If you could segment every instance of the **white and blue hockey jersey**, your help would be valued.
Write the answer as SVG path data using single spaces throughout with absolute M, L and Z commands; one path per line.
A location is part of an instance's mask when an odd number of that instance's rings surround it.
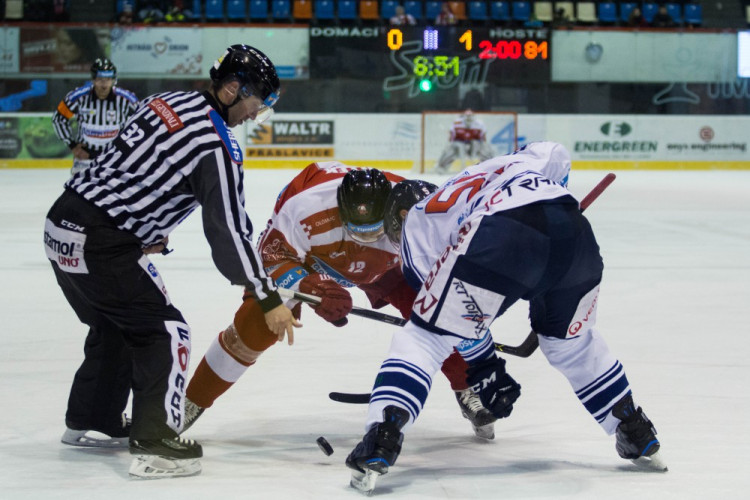
M 436 192 L 413 207 L 405 220 L 401 244 L 402 267 L 409 283 L 417 289 L 421 286 L 433 265 L 446 248 L 456 245 L 461 235 L 460 230 L 465 223 L 500 211 L 508 210 L 543 200 L 550 200 L 571 194 L 566 188 L 571 165 L 569 152 L 560 144 L 552 142 L 535 142 L 512 154 L 493 158 L 467 168 L 438 188 Z

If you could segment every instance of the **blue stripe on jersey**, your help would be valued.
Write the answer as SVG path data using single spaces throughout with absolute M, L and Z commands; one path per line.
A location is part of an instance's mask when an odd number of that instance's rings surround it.
M 233 162 L 241 165 L 243 162 L 243 157 L 241 148 L 238 142 L 229 128 L 228 128 L 226 123 L 216 110 L 211 109 L 208 114 L 214 126 L 214 127 L 230 157 Z
M 623 368 L 618 362 L 617 369 L 608 376 L 604 378 L 600 378 L 596 384 L 584 392 L 586 396 L 581 395 L 577 393 L 580 401 L 593 417 L 599 422 L 603 422 L 612 407 L 623 395 L 629 391 L 629 383 Z
M 470 339 L 462 340 L 456 347 L 456 348 L 463 358 L 468 362 L 479 360 L 488 359 L 490 355 L 494 355 L 494 343 L 491 336 L 487 330 L 487 334 L 481 339 L 476 340 Z
M 421 406 L 418 406 L 410 399 L 403 396 L 405 395 L 395 392 L 382 389 L 377 394 L 373 393 L 370 400 L 371 402 L 384 401 L 388 403 L 400 403 L 396 406 L 404 407 L 408 410 L 412 418 L 412 421 L 415 421 L 420 412 L 424 402 L 422 402 Z
M 115 94 L 125 98 L 131 102 L 132 103 L 137 103 L 138 101 L 137 97 L 136 96 L 133 92 L 114 86 L 113 90 Z
M 618 373 L 622 372 L 622 366 L 619 361 L 615 361 L 615 363 L 603 374 L 587 385 L 576 391 L 576 394 L 579 399 L 585 399 L 590 393 L 594 392 L 609 380 L 616 376 Z
M 90 82 L 85 85 L 76 89 L 71 92 L 68 97 L 71 102 L 75 101 L 86 95 L 91 92 L 93 84 Z
M 332 267 L 316 256 L 312 255 L 312 259 L 314 262 L 311 267 L 317 272 L 322 274 L 326 274 L 331 277 L 334 281 L 343 287 L 348 288 L 356 286 L 353 282 L 350 281 L 345 278 L 338 272 Z
M 390 358 L 384 361 L 381 366 L 381 371 L 385 368 L 391 368 L 402 369 L 413 374 L 414 378 L 421 379 L 424 383 L 428 391 L 431 384 L 431 379 L 430 375 L 418 366 L 403 360 Z M 376 378 L 376 387 L 378 384 Z
M 631 392 L 628 380 L 624 372 L 621 377 L 604 391 L 584 404 L 587 409 L 599 423 L 603 422 L 606 418 L 614 405 L 626 394 Z
M 423 407 L 430 390 L 432 379 L 426 372 L 414 364 L 401 360 L 389 358 L 383 362 L 372 391 L 371 402 L 378 401 L 392 401 L 408 408 L 414 420 Z

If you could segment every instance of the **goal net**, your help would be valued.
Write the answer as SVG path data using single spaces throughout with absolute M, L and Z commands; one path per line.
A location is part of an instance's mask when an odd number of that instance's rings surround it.
M 449 143 L 449 137 L 452 124 L 465 111 L 422 111 L 421 138 L 421 152 L 417 167 L 418 171 L 422 173 L 432 171 L 436 166 L 441 154 Z M 495 155 L 509 154 L 518 148 L 517 132 L 517 112 L 487 112 L 473 111 L 476 120 L 483 122 L 487 131 L 486 135 L 488 143 Z M 477 163 L 479 158 L 469 158 L 467 154 L 462 154 L 457 157 L 449 169 L 452 172 L 457 172 L 467 166 Z

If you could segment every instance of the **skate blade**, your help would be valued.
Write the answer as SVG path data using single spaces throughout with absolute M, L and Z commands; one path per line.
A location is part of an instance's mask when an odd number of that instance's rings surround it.
M 160 456 L 152 455 L 135 455 L 129 470 L 129 475 L 135 478 L 144 479 L 156 479 L 194 476 L 200 474 L 202 469 L 199 459 L 195 458 L 189 459 L 172 459 Z
M 639 468 L 643 470 L 653 471 L 658 472 L 667 472 L 668 468 L 666 464 L 661 457 L 660 452 L 657 452 L 652 455 L 647 457 L 640 457 L 636 459 L 629 460 Z
M 352 474 L 350 482 L 350 486 L 365 495 L 369 496 L 373 494 L 377 479 L 381 474 L 373 470 L 367 469 L 364 473 L 357 471 L 352 471 Z
M 114 438 L 110 437 L 105 434 L 94 431 L 76 431 L 71 429 L 67 429 L 61 438 L 61 442 L 71 446 L 95 448 L 121 448 L 126 447 L 130 444 L 128 437 Z
M 479 426 L 473 426 L 474 434 L 475 432 L 476 437 L 483 439 L 489 440 L 493 440 L 495 438 L 494 427 L 494 423 L 490 423 L 485 425 Z

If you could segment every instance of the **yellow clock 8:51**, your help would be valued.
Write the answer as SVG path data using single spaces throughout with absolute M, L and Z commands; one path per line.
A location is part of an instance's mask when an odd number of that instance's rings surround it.
M 452 72 L 453 76 L 458 76 L 460 65 L 458 56 L 451 57 L 447 56 L 436 56 L 432 57 L 420 56 L 416 56 L 413 60 L 414 70 L 414 74 L 421 77 L 428 76 L 445 76 Z

